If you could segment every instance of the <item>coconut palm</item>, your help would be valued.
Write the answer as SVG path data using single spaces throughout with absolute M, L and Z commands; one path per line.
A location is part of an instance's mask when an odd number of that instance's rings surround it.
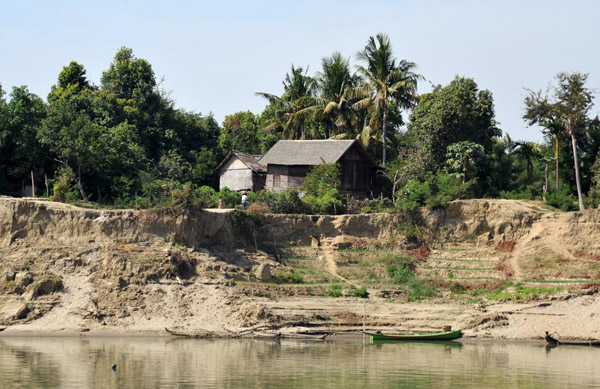
M 308 67 L 305 72 L 302 67 L 295 68 L 293 64 L 291 68 L 291 73 L 287 73 L 283 82 L 284 92 L 281 97 L 272 94 L 261 92 L 254 93 L 258 96 L 266 98 L 275 108 L 278 119 L 265 128 L 270 130 L 279 126 L 283 127 L 282 137 L 286 139 L 306 139 L 306 119 L 314 114 L 315 100 L 314 96 L 316 89 L 316 81 L 307 75 Z
M 317 100 L 318 106 L 316 112 L 317 117 L 321 117 L 328 123 L 329 131 L 329 137 L 339 136 L 350 132 L 356 125 L 358 121 L 358 116 L 356 111 L 352 107 L 352 90 L 359 84 L 359 78 L 350 71 L 349 59 L 344 58 L 339 52 L 334 52 L 331 56 L 322 59 L 322 72 L 317 73 L 317 80 L 321 95 Z
M 394 101 L 399 107 L 406 109 L 414 106 L 417 86 L 417 81 L 422 77 L 412 71 L 417 66 L 413 63 L 403 60 L 397 63 L 393 55 L 392 49 L 389 38 L 386 34 L 380 33 L 374 37 L 370 37 L 364 49 L 356 55 L 359 60 L 365 62 L 366 66 L 357 66 L 358 71 L 364 78 L 364 85 L 355 89 L 355 96 L 362 98 L 353 106 L 358 109 L 367 108 L 369 113 L 369 125 L 364 129 L 368 132 L 381 128 L 381 137 L 383 145 L 382 162 L 384 167 L 386 163 L 388 106 L 389 101 Z

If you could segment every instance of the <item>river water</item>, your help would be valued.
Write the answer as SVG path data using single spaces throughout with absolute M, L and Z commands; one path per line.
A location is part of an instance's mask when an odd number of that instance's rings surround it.
M 400 343 L 369 344 L 357 339 L 323 341 L 277 340 L 203 340 L 160 337 L 11 337 L 0 337 L 0 388 L 389 388 L 577 388 L 600 387 L 600 348 L 573 346 L 546 347 L 543 343 L 486 342 Z M 110 368 L 113 363 L 117 365 L 116 370 Z

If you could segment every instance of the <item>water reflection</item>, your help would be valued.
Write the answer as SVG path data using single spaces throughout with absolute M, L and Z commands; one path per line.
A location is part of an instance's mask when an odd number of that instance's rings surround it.
M 549 349 L 542 343 L 462 343 L 453 342 L 431 343 L 382 343 L 370 345 L 357 340 L 319 342 L 287 340 L 196 340 L 165 338 L 113 338 L 1 337 L 0 342 L 0 381 L 2 387 L 79 388 L 83 387 L 138 388 L 253 387 L 257 388 L 400 387 L 485 387 L 522 387 L 541 388 L 590 387 L 600 382 L 600 370 L 596 367 L 600 352 L 599 348 L 561 346 Z M 113 363 L 117 365 L 116 371 L 110 370 Z

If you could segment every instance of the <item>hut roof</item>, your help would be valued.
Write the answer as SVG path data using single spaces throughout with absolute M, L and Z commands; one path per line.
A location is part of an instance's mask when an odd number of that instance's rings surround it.
M 262 156 L 258 155 L 249 154 L 234 150 L 231 150 L 221 163 L 217 166 L 216 170 L 221 170 L 232 157 L 235 156 L 251 170 L 257 173 L 266 173 L 266 164 L 259 162 Z
M 356 144 L 368 163 L 373 164 L 371 160 L 364 150 L 361 145 L 354 140 L 280 140 L 260 159 L 260 163 L 266 165 L 270 164 L 279 165 L 318 165 L 322 163 L 333 163 L 339 161 L 346 152 Z

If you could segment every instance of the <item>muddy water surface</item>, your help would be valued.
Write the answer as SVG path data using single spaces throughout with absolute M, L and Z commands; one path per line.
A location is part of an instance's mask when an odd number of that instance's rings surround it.
M 299 388 L 384 388 L 388 387 L 475 388 L 579 388 L 600 386 L 600 348 L 561 346 L 550 349 L 541 343 L 464 342 L 426 343 L 388 343 L 373 345 L 363 343 L 360 339 L 323 341 L 269 340 L 200 340 L 157 337 L 113 337 L 0 337 L 0 387 L 5 388 Z

